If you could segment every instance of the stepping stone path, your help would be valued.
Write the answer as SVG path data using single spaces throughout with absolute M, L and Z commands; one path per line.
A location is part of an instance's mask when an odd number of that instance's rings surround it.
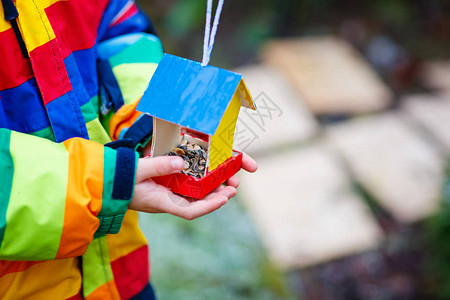
M 313 113 L 318 114 L 353 114 L 380 110 L 388 106 L 392 95 L 390 91 L 358 52 L 351 45 L 340 39 L 332 37 L 316 37 L 312 38 L 304 38 L 275 40 L 267 45 L 263 54 L 264 61 L 279 68 L 286 77 L 298 91 Z
M 414 127 L 410 125 L 401 113 L 387 113 L 358 119 L 334 126 L 328 129 L 330 139 L 343 156 L 355 177 L 395 219 L 401 222 L 413 222 L 418 221 L 430 215 L 437 209 L 441 185 L 443 161 L 436 151 L 426 140 L 419 136 Z
M 311 117 L 311 113 L 320 115 L 335 114 L 355 114 L 380 111 L 387 108 L 393 95 L 354 48 L 343 41 L 332 37 L 321 37 L 274 41 L 268 44 L 263 55 L 265 64 L 242 68 L 236 71 L 242 73 L 260 109 L 258 113 L 240 112 L 241 129 L 247 125 L 247 139 L 252 129 L 255 133 L 246 150 L 251 153 L 263 154 L 258 160 L 260 167 L 256 174 L 241 174 L 240 194 L 254 218 L 272 258 L 283 268 L 292 269 L 305 267 L 361 252 L 377 247 L 383 235 L 363 200 L 351 190 L 351 180 L 359 182 L 380 206 L 399 222 L 406 224 L 422 220 L 437 210 L 444 167 L 443 155 L 450 152 L 450 99 L 443 96 L 415 95 L 404 98 L 400 109 L 357 118 L 325 127 L 325 136 L 321 135 L 322 130 Z M 430 86 L 442 90 L 446 89 L 448 64 L 428 65 Z M 308 141 L 309 145 L 300 148 L 292 146 L 292 141 Z
M 435 61 L 433 62 L 429 62 L 424 64 L 422 78 L 423 83 L 430 88 L 437 90 L 450 96 L 450 61 Z
M 427 94 L 417 95 L 413 95 L 406 97 L 402 100 L 402 108 L 406 113 L 409 116 L 415 121 L 425 128 L 426 132 L 432 136 L 443 149 L 444 154 L 450 154 L 450 92 L 449 95 L 431 95 Z
M 382 238 L 382 234 L 369 210 L 361 199 L 352 192 L 348 178 L 339 164 L 339 161 L 325 145 L 313 145 L 303 149 L 295 149 L 258 159 L 259 171 L 253 174 L 239 173 L 243 183 L 239 188 L 241 197 L 245 203 L 259 228 L 263 240 L 273 260 L 281 267 L 287 269 L 309 266 L 336 258 L 376 248 Z
M 254 65 L 241 68 L 235 71 L 245 76 L 243 77 L 253 97 L 257 107 L 257 111 L 253 111 L 246 109 L 241 109 L 236 128 L 236 133 L 234 147 L 245 151 L 252 154 L 260 152 L 282 145 L 305 140 L 314 135 L 318 127 L 317 123 L 310 112 L 298 98 L 298 95 L 295 90 L 281 75 L 277 70 L 269 66 L 263 65 Z
M 384 234 L 363 199 L 352 187 L 352 180 L 360 183 L 379 205 L 401 224 L 420 221 L 437 210 L 444 165 L 443 154 L 450 153 L 450 100 L 442 96 L 413 95 L 403 99 L 401 107 L 390 112 L 380 112 L 389 106 L 392 94 L 357 51 L 344 41 L 333 37 L 321 37 L 272 41 L 265 47 L 262 64 L 248 66 L 235 70 L 242 74 L 258 108 L 256 112 L 242 109 L 236 127 L 235 147 L 256 156 L 259 164 L 258 172 L 251 174 L 239 172 L 242 182 L 239 188 L 239 195 L 251 214 L 272 260 L 283 269 L 294 269 L 307 267 L 378 248 L 384 239 Z M 449 64 L 428 64 L 426 78 L 429 87 L 449 92 Z M 333 116 L 337 114 L 354 115 L 368 112 L 377 114 L 352 119 L 324 127 L 319 126 L 313 115 Z

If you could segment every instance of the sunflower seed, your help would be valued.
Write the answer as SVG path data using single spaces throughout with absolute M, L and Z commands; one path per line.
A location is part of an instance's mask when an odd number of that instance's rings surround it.
M 207 154 L 204 148 L 198 144 L 192 143 L 188 143 L 184 138 L 177 147 L 167 154 L 169 156 L 178 156 L 182 157 L 185 162 L 184 167 L 183 173 L 192 176 L 196 178 L 200 178 L 204 176 L 204 172 L 206 168 L 206 158 Z

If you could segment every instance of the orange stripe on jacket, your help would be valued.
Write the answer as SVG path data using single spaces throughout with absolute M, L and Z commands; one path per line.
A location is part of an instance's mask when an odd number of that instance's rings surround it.
M 115 299 L 119 300 L 121 299 L 118 291 L 113 280 L 112 280 L 103 284 L 92 292 L 92 293 L 85 297 L 85 300 L 115 300 Z
M 27 269 L 36 264 L 41 263 L 46 261 L 10 261 L 0 260 L 0 277 L 1 277 L 9 273 L 20 272 L 27 270 Z
M 119 137 L 121 131 L 125 128 L 129 128 L 136 120 L 140 116 L 141 112 L 136 111 L 136 107 L 139 101 L 131 104 L 126 104 L 121 107 L 113 116 L 110 121 L 109 126 L 109 130 L 112 140 L 117 140 Z
M 69 152 L 69 171 L 64 218 L 64 223 L 61 240 L 56 258 L 61 258 L 82 255 L 86 250 L 89 244 L 92 240 L 93 236 L 99 225 L 99 221 L 96 217 L 100 211 L 102 206 L 104 149 L 103 145 L 91 141 L 75 138 L 64 142 L 65 147 Z
M 147 245 L 147 241 L 145 237 L 139 228 L 138 221 L 138 214 L 136 211 L 128 210 L 125 215 L 122 225 L 121 229 L 118 234 L 107 235 L 107 240 L 109 249 L 110 249 L 109 253 L 110 261 L 113 262 L 118 259 L 142 247 Z
M 68 298 L 76 294 L 81 289 L 81 274 L 78 265 L 78 258 L 47 261 L 37 264 L 35 264 L 24 271 L 19 273 L 10 273 L 4 276 L 0 277 L 0 287 L 9 287 L 6 289 L 0 289 L 0 299 L 4 300 L 11 299 L 34 299 L 32 300 L 64 299 Z M 64 281 L 60 275 L 57 274 L 64 274 Z

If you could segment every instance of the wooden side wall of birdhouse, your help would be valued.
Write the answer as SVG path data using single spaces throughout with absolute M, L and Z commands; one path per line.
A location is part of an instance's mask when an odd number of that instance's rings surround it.
M 209 171 L 214 170 L 216 167 L 227 159 L 231 157 L 233 152 L 232 149 L 234 138 L 236 124 L 241 105 L 241 101 L 239 92 L 235 92 L 232 99 L 229 104 L 220 122 L 215 134 L 210 138 L 209 159 Z
M 153 132 L 151 152 L 152 157 L 160 156 L 165 155 L 174 149 L 180 142 L 180 138 L 181 128 L 179 125 L 157 118 L 153 118 Z

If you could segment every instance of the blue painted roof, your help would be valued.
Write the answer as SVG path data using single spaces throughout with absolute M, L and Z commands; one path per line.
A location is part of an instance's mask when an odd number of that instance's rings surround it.
M 162 59 L 137 107 L 138 111 L 145 112 L 155 117 L 181 125 L 210 135 L 214 134 L 242 78 L 242 75 L 212 66 L 208 66 L 202 67 L 200 63 L 168 54 L 165 54 Z

